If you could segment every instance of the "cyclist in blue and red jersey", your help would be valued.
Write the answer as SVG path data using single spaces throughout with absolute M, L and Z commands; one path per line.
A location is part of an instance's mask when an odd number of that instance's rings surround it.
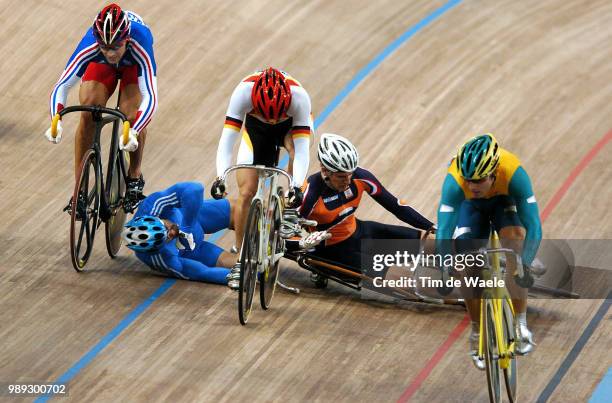
M 110 4 L 101 10 L 73 53 L 50 95 L 50 114 L 51 118 L 65 106 L 69 90 L 80 80 L 79 103 L 85 105 L 105 105 L 115 90 L 119 77 L 121 96 L 119 109 L 125 113 L 131 124 L 128 143 L 124 145 L 120 141 L 120 148 L 130 152 L 130 162 L 127 185 L 128 201 L 134 205 L 142 196 L 144 184 L 140 168 L 147 131 L 146 128 L 156 110 L 158 101 L 157 91 L 156 66 L 153 48 L 153 37 L 149 28 L 138 15 L 130 11 L 122 10 L 117 4 Z M 77 172 L 83 156 L 93 141 L 93 123 L 91 113 L 83 112 L 75 136 L 75 173 Z M 54 139 L 49 128 L 45 134 L 46 138 L 55 145 L 61 141 L 63 128 L 59 122 L 57 135 Z M 69 211 L 71 202 L 65 210 Z

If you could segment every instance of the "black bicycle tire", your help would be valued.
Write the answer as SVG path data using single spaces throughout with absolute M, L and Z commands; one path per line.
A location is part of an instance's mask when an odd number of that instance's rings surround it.
M 484 336 L 485 340 L 484 352 L 485 358 L 485 368 L 486 372 L 489 397 L 490 402 L 494 403 L 501 402 L 501 377 L 499 364 L 499 360 L 493 357 L 494 352 L 491 351 L 491 347 L 497 345 L 497 340 L 495 327 L 493 321 L 493 312 L 491 299 L 487 298 L 483 298 L 481 302 L 485 304 Z M 492 374 L 495 370 L 496 375 Z
M 77 272 L 82 272 L 91 255 L 95 238 L 95 233 L 98 226 L 98 219 L 100 203 L 100 167 L 98 161 L 98 157 L 94 150 L 90 149 L 84 155 L 79 168 L 79 175 L 73 191 L 70 233 L 70 239 L 71 259 L 73 267 Z M 84 180 L 86 181 L 87 197 L 88 201 L 87 205 L 86 214 L 81 220 L 77 220 L 77 212 L 78 198 L 79 194 L 82 189 Z M 91 192 L 89 184 L 89 171 L 92 167 L 94 170 L 94 184 L 93 193 Z M 86 247 L 85 251 L 81 256 L 80 252 L 82 244 L 83 231 L 85 231 L 86 239 Z M 79 236 L 78 242 L 76 239 L 76 226 L 80 221 Z M 93 195 L 93 208 L 90 213 L 90 199 Z
M 255 292 L 257 273 L 257 256 L 259 245 L 259 232 L 258 228 L 260 215 L 262 211 L 261 201 L 254 199 L 251 205 L 246 223 L 241 255 L 240 262 L 240 273 L 238 307 L 239 318 L 241 325 L 246 325 L 251 314 L 253 296 Z
M 109 218 L 105 223 L 105 236 L 107 252 L 111 258 L 115 258 L 120 250 L 122 242 L 120 234 L 127 217 L 125 210 L 123 209 L 121 201 L 124 197 L 126 187 L 126 183 L 124 175 L 125 170 L 123 166 L 124 162 L 121 151 L 117 150 L 114 154 L 114 161 L 112 161 L 113 155 L 109 158 L 108 172 L 106 179 L 105 188 L 107 207 L 111 209 Z M 113 185 L 117 184 L 117 190 L 113 194 Z
M 270 307 L 274 294 L 279 271 L 279 261 L 276 261 L 273 268 L 271 265 L 264 270 L 263 277 L 260 281 L 260 285 L 259 289 L 260 293 L 260 304 L 262 309 L 266 310 Z M 273 245 L 271 253 L 273 256 L 281 250 L 283 249 L 283 240 L 280 235 L 281 219 L 282 215 L 280 201 L 275 195 L 272 199 L 273 208 L 271 208 L 272 212 L 272 217 L 271 227 L 269 233 L 271 238 L 268 239 L 268 246 L 271 240 Z
M 503 369 L 504 381 L 508 398 L 511 403 L 517 402 L 518 392 L 518 368 L 516 355 L 513 355 L 511 359 L 510 368 Z M 505 332 L 504 339 L 509 347 L 512 342 L 516 342 L 515 338 L 514 319 L 509 303 L 509 301 L 506 297 L 502 302 L 502 311 L 504 330 Z M 507 337 L 512 334 L 512 337 Z

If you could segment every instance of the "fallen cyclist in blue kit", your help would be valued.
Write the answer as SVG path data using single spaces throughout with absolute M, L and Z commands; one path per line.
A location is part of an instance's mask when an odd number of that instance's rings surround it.
M 164 190 L 153 193 L 143 200 L 132 220 L 125 224 L 122 237 L 127 247 L 134 251 L 138 259 L 154 271 L 176 278 L 222 284 L 227 284 L 230 268 L 236 263 L 237 255 L 228 252 L 211 242 L 205 240 L 205 234 L 211 234 L 223 229 L 233 229 L 233 210 L 231 201 L 226 199 L 216 200 L 204 200 L 204 185 L 194 182 L 180 182 Z

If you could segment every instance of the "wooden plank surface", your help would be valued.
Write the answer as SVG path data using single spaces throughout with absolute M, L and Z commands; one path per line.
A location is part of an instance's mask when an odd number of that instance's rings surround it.
M 360 148 L 363 166 L 373 171 L 386 186 L 433 220 L 446 167 L 457 146 L 474 133 L 493 131 L 504 146 L 518 155 L 531 176 L 541 211 L 577 164 L 612 127 L 612 4 L 608 1 L 503 1 L 464 1 L 410 39 L 365 79 L 318 129 L 348 136 Z M 312 289 L 307 274 L 287 262 L 284 277 L 304 291 L 298 296 L 279 292 L 269 313 L 256 310 L 247 328 L 238 325 L 235 294 L 221 286 L 178 281 L 69 383 L 71 401 L 311 401 L 396 401 L 465 314 L 460 308 L 405 304 L 401 306 L 362 300 L 359 295 L 335 285 L 324 291 Z M 61 212 L 72 190 L 73 135 L 77 119 L 66 119 L 63 143 L 53 147 L 42 136 L 48 125 L 48 94 L 101 2 L 4 1 L 0 29 L 0 94 L 0 206 L 0 348 L 2 381 L 52 381 L 64 373 L 164 282 L 123 250 L 115 261 L 107 258 L 100 231 L 88 271 L 78 276 L 70 266 L 68 240 L 69 218 Z M 121 5 L 140 14 L 153 30 L 158 68 L 159 110 L 149 129 L 143 169 L 150 192 L 179 181 L 198 180 L 209 186 L 214 176 L 214 156 L 231 90 L 244 75 L 266 65 L 277 65 L 294 75 L 310 93 L 316 117 L 359 70 L 406 30 L 443 5 L 444 1 L 315 1 L 161 2 L 129 1 Z M 601 300 L 533 300 L 528 317 L 539 346 L 534 356 L 520 359 L 521 396 L 525 402 L 536 399 L 601 304 Z M 612 238 L 610 144 L 606 145 L 585 169 L 543 225 L 546 238 Z M 487 401 L 484 373 L 474 371 L 467 357 L 467 335 L 465 331 L 413 396 L 413 401 Z M 553 396 L 554 401 L 585 401 L 611 363 L 612 323 L 603 320 Z M 395 219 L 368 198 L 358 212 L 358 217 L 392 223 Z M 220 245 L 229 246 L 232 236 L 225 236 Z M 73 89 L 69 104 L 78 100 Z M 311 173 L 317 165 L 312 153 Z

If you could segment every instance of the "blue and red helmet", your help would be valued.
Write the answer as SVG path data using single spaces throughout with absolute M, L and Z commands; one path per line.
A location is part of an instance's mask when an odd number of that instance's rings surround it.
M 128 38 L 130 33 L 131 24 L 126 13 L 116 3 L 111 3 L 102 9 L 96 17 L 94 21 L 92 29 L 97 42 L 102 45 L 109 46 L 122 41 Z
M 122 238 L 128 248 L 136 251 L 145 252 L 160 249 L 167 238 L 167 230 L 164 224 L 159 217 L 151 216 L 141 216 L 132 219 L 124 225 L 124 229 L 122 233 Z

